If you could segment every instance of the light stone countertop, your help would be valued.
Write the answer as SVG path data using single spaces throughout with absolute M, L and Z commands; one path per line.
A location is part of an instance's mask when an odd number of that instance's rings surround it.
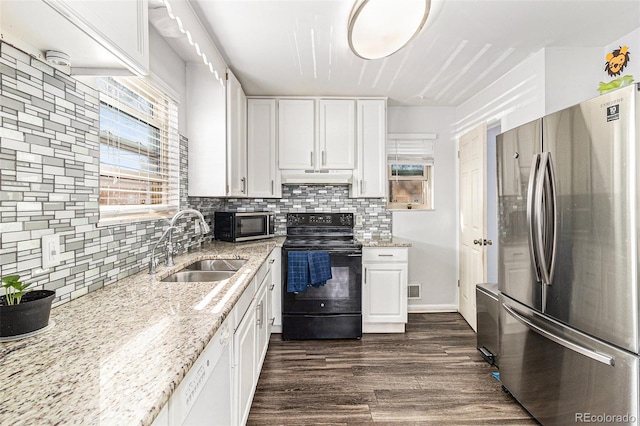
M 23 425 L 83 424 L 90 425 L 150 425 L 218 329 L 273 248 L 281 246 L 284 238 L 280 237 L 258 242 L 233 244 L 220 242 L 206 243 L 202 250 L 177 257 L 173 268 L 159 267 L 155 277 L 143 271 L 52 309 L 51 319 L 56 324 L 52 329 L 39 335 L 14 342 L 0 343 L 0 424 Z M 194 307 L 216 287 L 216 283 L 166 283 L 159 280 L 195 261 L 213 258 L 242 258 L 248 261 L 201 310 Z M 245 279 L 226 300 L 222 300 L 244 274 Z
M 358 239 L 363 245 L 363 247 L 410 247 L 413 245 L 406 240 L 398 237 L 385 238 L 377 237 L 378 238 L 364 239 Z

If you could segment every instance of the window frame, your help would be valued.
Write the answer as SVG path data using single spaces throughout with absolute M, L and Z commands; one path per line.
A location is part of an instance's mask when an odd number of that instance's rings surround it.
M 434 183 L 435 169 L 435 162 L 434 153 L 437 134 L 433 133 L 389 133 L 387 141 L 387 182 L 386 189 L 388 210 L 435 210 L 435 187 Z M 423 186 L 422 193 L 424 203 L 406 202 L 393 202 L 391 185 L 395 181 L 421 181 Z M 393 176 L 392 171 L 392 165 L 419 165 L 424 167 L 424 176 Z
M 388 179 L 387 188 L 387 209 L 392 210 L 435 210 L 434 205 L 434 164 L 433 160 L 388 160 L 387 165 L 387 175 Z M 407 202 L 393 202 L 391 187 L 394 181 L 417 181 L 422 182 L 423 187 L 422 192 L 422 196 L 425 203 Z M 423 176 L 394 176 L 392 173 L 392 165 L 417 165 L 425 167 Z
M 153 219 L 172 216 L 179 209 L 180 201 L 180 139 L 178 125 L 178 96 L 170 87 L 154 76 L 141 77 L 97 76 L 89 79 L 93 86 L 98 91 L 99 113 L 102 121 L 102 109 L 104 105 L 138 120 L 158 132 L 158 152 L 156 160 L 150 163 L 165 169 L 165 177 L 160 170 L 154 179 L 153 173 L 141 168 L 130 174 L 108 169 L 108 165 L 103 164 L 101 152 L 99 158 L 98 186 L 100 195 L 98 200 L 99 218 L 99 225 L 138 220 Z M 152 190 L 154 181 L 163 186 L 161 192 L 162 202 L 154 204 L 102 204 L 102 193 L 111 189 L 103 187 L 103 180 L 117 177 L 137 180 L 141 184 L 147 184 L 147 201 L 158 196 L 158 192 Z M 164 114 L 165 118 L 159 118 L 119 101 L 112 95 L 100 89 L 99 79 L 109 79 L 109 78 L 150 102 L 151 109 L 156 109 Z M 100 152 L 104 146 L 102 133 L 103 129 L 101 125 L 98 136 Z M 150 90 L 143 93 L 144 89 L 140 89 L 137 85 L 143 85 Z M 128 148 L 136 148 L 132 145 Z

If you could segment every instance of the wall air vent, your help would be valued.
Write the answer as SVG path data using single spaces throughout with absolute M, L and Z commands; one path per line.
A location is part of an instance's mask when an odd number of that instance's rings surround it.
M 415 284 L 409 284 L 408 287 L 408 299 L 421 299 L 421 286 L 420 282 Z

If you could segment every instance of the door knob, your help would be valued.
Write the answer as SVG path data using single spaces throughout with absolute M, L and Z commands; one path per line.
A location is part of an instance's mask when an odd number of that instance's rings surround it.
M 482 240 L 476 239 L 474 239 L 473 242 L 476 245 L 482 245 Z
M 483 245 L 492 245 L 492 240 L 490 240 L 484 239 L 483 241 Z

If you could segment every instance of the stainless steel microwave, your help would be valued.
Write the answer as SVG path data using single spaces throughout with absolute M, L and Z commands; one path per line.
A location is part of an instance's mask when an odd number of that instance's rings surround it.
M 217 240 L 235 242 L 247 241 L 265 238 L 269 238 L 275 236 L 275 214 L 272 212 L 215 212 L 214 217 L 214 238 Z

